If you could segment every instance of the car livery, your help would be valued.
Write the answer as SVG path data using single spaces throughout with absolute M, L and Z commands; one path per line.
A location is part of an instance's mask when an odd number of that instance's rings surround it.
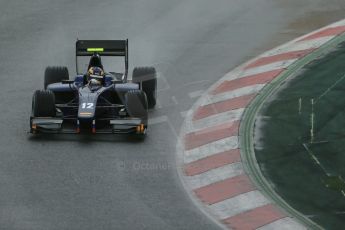
M 133 69 L 132 80 L 128 80 L 128 40 L 78 40 L 76 43 L 76 64 L 77 74 L 73 79 L 69 79 L 69 73 L 67 67 L 47 67 L 45 71 L 44 82 L 44 89 L 35 91 L 32 101 L 32 112 L 30 118 L 30 132 L 35 134 L 40 133 L 79 133 L 83 132 L 102 133 L 133 133 L 142 136 L 146 134 L 148 123 L 148 109 L 152 108 L 156 105 L 157 83 L 156 71 L 154 67 L 137 67 Z M 97 82 L 89 79 L 88 74 L 82 74 L 78 73 L 78 58 L 83 56 L 90 57 L 88 68 L 93 67 L 103 68 L 101 56 L 113 56 L 124 57 L 125 65 L 124 73 L 114 72 L 105 73 Z

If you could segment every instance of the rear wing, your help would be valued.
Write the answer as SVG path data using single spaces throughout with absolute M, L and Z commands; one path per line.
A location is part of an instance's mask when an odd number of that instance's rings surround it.
M 127 81 L 128 69 L 128 39 L 124 40 L 77 40 L 76 45 L 76 58 L 78 58 L 78 56 L 91 56 L 95 53 L 97 53 L 101 56 L 121 56 L 125 57 L 125 78 Z M 78 65 L 78 61 L 76 59 L 76 65 Z M 77 68 L 78 70 L 78 66 L 76 66 Z

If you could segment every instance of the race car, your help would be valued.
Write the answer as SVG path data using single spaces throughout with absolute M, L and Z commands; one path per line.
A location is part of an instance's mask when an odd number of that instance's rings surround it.
M 78 40 L 76 43 L 76 63 L 77 75 L 72 79 L 69 78 L 69 72 L 67 67 L 47 67 L 45 71 L 44 80 L 44 89 L 35 91 L 32 100 L 32 112 L 30 118 L 30 132 L 34 134 L 41 133 L 79 133 L 83 132 L 100 133 L 111 133 L 109 134 L 121 133 L 136 134 L 141 136 L 145 136 L 148 124 L 148 109 L 156 106 L 157 82 L 156 71 L 154 67 L 138 67 L 133 69 L 132 80 L 128 80 L 128 40 Z M 101 57 L 124 57 L 125 65 L 124 73 L 114 72 L 105 72 Z M 87 67 L 84 73 L 79 73 L 78 59 L 82 57 L 90 57 Z

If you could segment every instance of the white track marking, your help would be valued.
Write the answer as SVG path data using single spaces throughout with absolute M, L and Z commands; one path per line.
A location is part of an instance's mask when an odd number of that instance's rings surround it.
M 213 211 L 219 219 L 225 219 L 250 210 L 266 205 L 270 203 L 270 201 L 262 195 L 259 191 L 255 190 L 247 193 L 242 194 L 218 203 L 209 206 Z
M 277 49 L 270 51 L 262 55 L 261 58 L 263 57 L 267 57 L 290 52 L 299 51 L 310 49 L 314 49 L 318 48 L 335 37 L 331 36 L 325 36 L 327 37 L 323 37 L 310 40 L 306 40 L 293 43 L 289 43 L 282 46 Z
M 311 134 L 310 143 L 313 143 L 314 139 L 314 125 L 315 121 L 314 117 L 315 119 L 314 108 L 314 99 L 311 99 L 311 109 L 312 107 L 311 116 L 311 127 L 310 132 Z
M 196 91 L 189 93 L 189 97 L 193 99 L 196 98 L 200 97 L 201 96 L 202 96 L 205 91 L 203 90 L 199 90 L 197 91 Z
M 202 106 L 210 104 L 216 103 L 227 100 L 232 99 L 238 97 L 244 96 L 256 93 L 257 93 L 267 84 L 255 84 L 257 85 L 253 85 L 240 88 L 227 92 L 220 94 L 214 95 L 208 95 L 204 97 L 204 99 L 201 104 Z
M 148 123 L 148 125 L 153 125 L 163 123 L 168 121 L 168 117 L 166 116 L 161 116 L 159 117 L 149 118 Z
M 277 230 L 275 229 L 284 230 L 304 230 L 308 229 L 304 227 L 299 224 L 293 219 L 289 217 L 285 218 L 284 218 L 271 223 L 257 229 L 258 230 Z
M 333 84 L 324 92 L 316 99 L 315 104 L 322 98 L 325 96 L 336 86 L 345 78 L 345 75 L 344 75 Z
M 214 169 L 198 175 L 186 177 L 187 181 L 193 190 L 199 188 L 227 179 L 243 174 L 244 172 L 243 168 L 242 163 L 234 163 L 232 164 L 226 165 L 222 167 Z
M 286 68 L 298 60 L 299 59 L 291 59 L 289 60 L 279 61 L 265 65 L 260 66 L 244 70 L 241 76 L 241 78 L 248 76 L 264 73 L 270 71 L 272 71 Z
M 238 68 L 236 69 L 235 70 L 228 73 L 221 79 L 223 80 L 216 83 L 218 85 L 222 83 L 227 80 L 227 81 L 239 78 L 242 72 L 242 68 Z
M 186 110 L 188 111 L 184 111 L 180 112 L 181 116 L 181 117 L 185 118 L 190 111 L 191 110 Z
M 326 168 L 323 166 L 319 160 L 315 155 L 309 148 L 307 145 L 307 144 L 304 143 L 303 145 L 306 150 L 310 156 L 315 162 L 317 164 L 318 164 L 323 171 L 327 176 L 331 176 L 331 174 L 327 172 Z
M 168 81 L 165 76 L 159 74 L 157 77 L 159 80 L 160 86 L 164 85 L 164 87 L 159 87 L 157 90 L 157 92 L 161 92 L 165 91 L 170 90 L 171 87 L 170 86 L 168 82 Z
M 178 102 L 175 96 L 172 96 L 171 99 L 174 103 L 176 105 L 178 105 Z
M 302 98 L 299 98 L 298 103 L 298 114 L 301 115 L 302 113 Z
M 332 24 L 331 27 L 344 26 L 345 26 L 345 20 L 342 20 L 338 22 Z
M 236 149 L 238 148 L 238 136 L 233 136 L 235 137 L 231 137 L 219 140 L 191 150 L 185 151 L 184 157 L 184 161 L 186 164 L 215 154 L 226 151 Z
M 159 99 L 156 99 L 156 109 L 162 109 L 163 107 Z
M 240 108 L 242 109 L 238 109 L 216 114 L 193 122 L 194 123 L 187 123 L 188 127 L 187 128 L 191 131 L 189 132 L 194 132 L 200 130 L 209 128 L 226 123 L 232 122 L 240 120 L 241 117 L 244 111 L 244 108 Z
M 265 65 L 251 68 L 247 69 L 243 69 L 235 72 L 235 74 L 229 74 L 225 76 L 223 82 L 225 81 L 229 81 L 254 75 L 261 74 L 270 71 L 278 70 L 281 69 L 286 68 L 299 59 L 291 59 L 289 60 L 279 61 Z

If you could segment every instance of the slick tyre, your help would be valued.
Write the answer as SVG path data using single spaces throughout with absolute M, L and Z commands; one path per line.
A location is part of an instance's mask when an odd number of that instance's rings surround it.
M 141 119 L 144 125 L 144 132 L 138 133 L 135 134 L 136 139 L 141 140 L 145 139 L 148 120 L 148 107 L 146 93 L 141 90 L 129 90 L 125 95 L 125 104 L 127 112 L 130 117 L 134 117 L 139 118 Z
M 144 91 L 140 90 L 129 90 L 125 95 L 125 105 L 127 112 L 130 117 L 140 118 L 144 121 L 144 125 L 147 125 L 148 113 L 148 104 L 146 95 Z
M 36 90 L 33 96 L 32 103 L 32 115 L 35 117 L 54 117 L 56 116 L 55 97 L 52 91 L 48 90 Z
M 61 82 L 63 80 L 68 80 L 69 78 L 69 73 L 67 67 L 54 66 L 52 67 L 48 67 L 45 69 L 44 80 L 44 89 L 47 89 L 47 87 L 49 84 Z
M 132 81 L 139 84 L 141 89 L 145 92 L 146 96 L 147 96 L 148 106 L 149 109 L 154 108 L 156 104 L 157 90 L 157 78 L 156 69 L 153 67 L 135 67 L 133 71 L 132 77 Z

